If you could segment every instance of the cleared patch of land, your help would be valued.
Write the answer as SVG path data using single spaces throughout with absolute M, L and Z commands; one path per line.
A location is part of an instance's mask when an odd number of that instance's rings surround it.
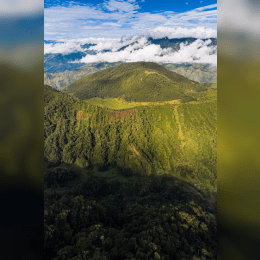
M 96 97 L 97 98 L 92 98 L 84 101 L 90 104 L 99 106 L 100 107 L 106 107 L 110 109 L 117 110 L 129 109 L 132 108 L 140 106 L 157 105 L 174 104 L 178 104 L 180 103 L 180 99 L 173 100 L 169 101 L 153 102 L 137 102 L 131 101 L 133 102 L 128 102 L 123 99 L 119 98 L 110 98 L 104 99 Z

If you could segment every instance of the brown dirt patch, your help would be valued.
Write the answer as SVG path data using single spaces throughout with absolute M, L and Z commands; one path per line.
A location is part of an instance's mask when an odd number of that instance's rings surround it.
M 122 120 L 120 121 L 125 121 L 130 117 L 131 117 L 136 113 L 136 109 L 128 109 L 130 110 L 120 111 L 109 111 L 108 114 L 108 122 L 114 123 L 116 120 L 117 119 Z
M 79 113 L 78 111 L 76 116 L 77 120 L 79 120 L 84 121 L 89 119 L 93 116 L 88 116 L 84 118 L 83 113 L 83 111 L 79 111 Z

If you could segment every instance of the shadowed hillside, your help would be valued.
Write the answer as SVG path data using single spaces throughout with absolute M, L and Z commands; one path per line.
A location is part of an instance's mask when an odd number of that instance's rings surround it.
M 167 101 L 177 99 L 188 98 L 188 91 L 198 92 L 208 89 L 196 81 L 192 81 L 155 63 L 149 62 L 136 62 L 134 63 L 127 63 L 123 64 L 91 74 L 73 83 L 64 89 L 64 93 L 70 94 L 80 99 L 88 99 L 96 97 L 103 98 L 122 98 L 128 101 L 144 101 L 148 102 L 161 101 Z

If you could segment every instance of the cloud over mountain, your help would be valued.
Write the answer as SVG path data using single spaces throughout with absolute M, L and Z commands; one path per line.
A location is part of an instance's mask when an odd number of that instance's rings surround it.
M 125 62 L 148 61 L 160 63 L 183 63 L 187 62 L 206 63 L 216 65 L 217 61 L 217 56 L 216 54 L 217 46 L 211 43 L 210 38 L 216 38 L 217 34 L 216 30 L 209 28 L 199 27 L 190 29 L 177 27 L 176 28 L 164 27 L 158 27 L 153 30 L 151 30 L 142 35 L 126 35 L 119 39 L 96 38 L 92 37 L 83 39 L 71 40 L 65 40 L 61 42 L 57 42 L 45 43 L 44 54 L 55 54 L 59 53 L 64 54 L 75 53 L 80 52 L 85 53 L 85 57 L 81 58 L 80 60 L 70 61 L 70 63 L 81 63 L 104 62 L 117 62 L 121 61 Z M 185 39 L 179 45 L 178 49 L 174 49 L 169 47 L 164 48 L 159 44 L 152 42 L 151 39 L 163 39 L 165 38 L 172 39 L 194 38 L 193 42 L 187 43 Z
M 172 48 L 161 48 L 160 45 L 152 44 L 148 44 L 144 37 L 140 40 L 133 44 L 128 46 L 122 50 L 118 51 L 106 52 L 99 52 L 95 55 L 88 54 L 80 60 L 71 62 L 74 63 L 80 63 L 107 62 L 118 62 L 120 61 L 127 62 L 148 61 L 160 63 L 190 63 L 194 62 L 199 63 L 209 63 L 215 65 L 217 64 L 217 55 L 213 52 L 216 51 L 216 46 L 209 46 L 212 40 L 203 41 L 199 39 L 188 45 L 184 43 L 180 43 L 180 49 L 177 51 L 173 51 Z

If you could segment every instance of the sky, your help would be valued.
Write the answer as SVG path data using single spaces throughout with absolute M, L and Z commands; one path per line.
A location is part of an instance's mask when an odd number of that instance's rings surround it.
M 73 61 L 79 63 L 102 62 L 113 62 L 122 61 L 126 62 L 147 61 L 168 63 L 185 62 L 197 62 L 210 63 L 216 65 L 217 60 L 216 55 L 216 47 L 209 46 L 200 39 L 217 38 L 217 0 L 160 1 L 156 0 L 112 0 L 96 1 L 92 0 L 88 1 L 59 1 L 45 0 L 44 9 L 44 24 L 45 54 L 56 53 L 68 54 L 75 52 L 83 51 L 82 45 L 86 43 L 91 43 L 96 45 L 89 49 L 96 51 L 96 54 L 88 54 L 80 60 Z M 182 44 L 181 49 L 173 54 L 170 49 L 162 49 L 159 45 L 151 44 L 148 39 L 150 37 L 155 39 L 167 37 L 170 39 L 192 37 L 199 39 L 189 46 Z M 120 48 L 130 44 L 134 44 L 119 52 Z M 109 52 L 102 52 L 109 49 Z M 215 51 L 214 55 L 211 54 Z
M 154 0 L 114 0 L 96 1 L 92 0 L 88 1 L 81 0 L 75 1 L 67 1 L 45 0 L 44 5 L 44 40 L 51 40 L 78 39 L 93 37 L 96 38 L 120 38 L 125 35 L 139 35 L 155 29 L 159 27 L 171 28 L 178 27 L 186 28 L 203 27 L 217 29 L 217 0 L 190 0 L 182 1 L 166 0 L 162 1 Z

